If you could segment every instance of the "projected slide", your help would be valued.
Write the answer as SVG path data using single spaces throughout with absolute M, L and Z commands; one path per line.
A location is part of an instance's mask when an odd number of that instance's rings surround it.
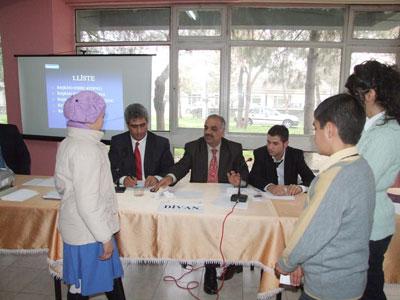
M 67 64 L 47 63 L 44 65 L 45 71 L 45 77 L 47 100 L 48 128 L 66 128 L 66 120 L 63 114 L 63 106 L 65 101 L 72 95 L 84 90 L 90 90 L 96 92 L 104 98 L 107 104 L 103 129 L 107 130 L 124 130 L 124 120 L 123 113 L 124 109 L 123 92 L 123 77 L 120 70 L 109 70 L 102 69 L 96 70 L 92 68 L 89 72 L 85 67 L 69 69 Z
M 18 73 L 23 134 L 43 137 L 63 137 L 67 135 L 66 120 L 63 115 L 63 105 L 70 96 L 84 90 L 91 90 L 101 95 L 105 100 L 107 105 L 105 114 L 104 131 L 104 139 L 109 140 L 112 136 L 127 130 L 124 120 L 124 110 L 130 103 L 140 103 L 145 106 L 147 110 L 151 112 L 152 72 L 152 55 L 85 55 L 23 56 L 18 57 Z

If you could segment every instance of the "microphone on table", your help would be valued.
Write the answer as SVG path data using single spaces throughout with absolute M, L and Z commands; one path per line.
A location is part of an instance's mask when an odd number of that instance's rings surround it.
M 240 172 L 238 172 L 239 174 L 239 178 L 238 193 L 236 194 L 231 195 L 231 201 L 234 202 L 246 202 L 248 198 L 248 195 L 244 194 L 241 194 L 241 179 Z M 248 162 L 252 161 L 252 158 L 248 158 L 245 162 L 247 163 Z
M 118 193 L 124 193 L 126 189 L 126 187 L 125 186 L 121 186 L 119 181 L 120 177 L 119 174 L 120 169 L 118 168 L 116 168 L 115 171 L 117 175 L 116 177 L 117 177 L 116 181 L 115 182 L 116 186 L 115 187 L 115 192 Z

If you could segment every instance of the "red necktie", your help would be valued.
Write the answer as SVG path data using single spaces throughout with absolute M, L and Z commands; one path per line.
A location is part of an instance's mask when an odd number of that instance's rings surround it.
M 134 152 L 135 161 L 136 175 L 137 180 L 142 180 L 142 168 L 141 155 L 139 149 L 139 142 L 136 142 L 136 144 Z
M 218 166 L 216 152 L 217 154 L 217 149 L 212 149 L 212 159 L 211 159 L 208 171 L 208 177 L 207 182 L 216 183 L 218 183 Z

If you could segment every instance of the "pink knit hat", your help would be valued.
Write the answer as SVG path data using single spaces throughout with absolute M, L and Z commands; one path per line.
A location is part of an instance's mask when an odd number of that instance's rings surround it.
M 95 122 L 100 115 L 100 114 L 105 112 L 106 105 L 104 100 L 101 96 L 96 93 L 92 91 L 81 91 L 67 99 L 64 104 L 64 116 L 68 119 L 67 126 L 69 127 L 88 128 L 87 124 L 91 124 Z

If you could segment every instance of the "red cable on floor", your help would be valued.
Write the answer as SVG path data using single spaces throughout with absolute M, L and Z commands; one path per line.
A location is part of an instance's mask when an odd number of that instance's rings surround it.
M 200 298 L 193 294 L 192 290 L 197 288 L 201 284 L 197 281 L 191 281 L 186 284 L 186 287 L 179 284 L 179 280 L 180 280 L 186 276 L 194 271 L 204 268 L 204 265 L 194 268 L 192 265 L 188 264 L 186 268 L 190 267 L 189 271 L 182 274 L 179 278 L 175 278 L 174 276 L 168 275 L 164 276 L 163 279 L 165 282 L 173 281 L 178 288 L 183 289 L 188 291 L 191 296 L 197 300 L 200 300 Z M 233 206 L 231 210 L 224 218 L 222 226 L 222 230 L 219 248 L 220 253 L 223 261 L 221 266 L 223 269 L 223 271 L 221 275 L 222 280 L 221 285 L 218 289 L 217 292 L 217 296 L 216 300 L 220 299 L 219 298 L 219 294 L 220 290 L 222 290 L 224 283 L 224 276 L 227 269 L 226 267 L 225 258 L 222 251 L 222 244 L 224 235 L 224 231 L 225 223 L 228 217 L 228 216 L 232 214 L 238 202 L 236 202 Z M 194 284 L 191 286 L 189 285 Z
M 182 274 L 179 278 L 175 278 L 174 276 L 168 275 L 164 276 L 163 279 L 165 281 L 173 281 L 178 288 L 183 289 L 188 291 L 190 295 L 196 299 L 197 300 L 201 300 L 197 296 L 192 293 L 192 290 L 197 288 L 200 284 L 198 281 L 191 281 L 187 283 L 186 287 L 179 284 L 179 281 L 187 275 L 199 269 L 204 268 L 204 266 L 202 266 L 195 268 L 191 265 L 189 263 L 186 267 L 186 268 L 190 267 L 190 269 L 189 271 Z M 191 286 L 189 285 L 194 284 Z
M 216 300 L 220 299 L 219 298 L 219 294 L 220 290 L 222 290 L 224 283 L 224 276 L 227 269 L 225 261 L 225 258 L 222 249 L 222 244 L 224 235 L 224 231 L 225 223 L 228 217 L 228 216 L 232 214 L 238 202 L 236 202 L 233 206 L 231 210 L 225 217 L 223 221 L 222 227 L 222 231 L 221 235 L 220 244 L 219 248 L 221 256 L 223 261 L 221 266 L 223 269 L 223 271 L 220 277 L 222 278 L 220 287 L 218 288 L 217 292 L 217 296 Z

